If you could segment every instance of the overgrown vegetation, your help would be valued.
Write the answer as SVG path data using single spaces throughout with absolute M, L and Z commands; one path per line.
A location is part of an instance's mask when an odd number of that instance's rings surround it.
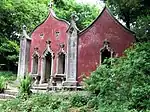
M 125 22 L 127 27 L 135 31 L 137 40 L 142 43 L 137 43 L 130 48 L 126 51 L 124 56 L 120 58 L 114 58 L 110 60 L 113 62 L 111 66 L 105 64 L 97 68 L 97 70 L 92 73 L 90 78 L 85 79 L 85 84 L 88 91 L 92 93 L 92 95 L 81 95 L 83 94 L 67 95 L 68 96 L 53 94 L 32 94 L 30 97 L 30 87 L 31 81 L 29 77 L 25 77 L 20 84 L 20 93 L 24 94 L 15 99 L 7 101 L 0 105 L 0 112 L 24 112 L 22 111 L 30 112 L 70 112 L 74 111 L 81 112 L 149 112 L 150 110 L 150 42 L 150 16 L 149 18 L 150 10 L 149 11 L 150 5 L 148 0 L 141 1 L 139 0 L 104 0 L 114 13 L 116 15 Z M 28 28 L 28 33 L 38 24 L 42 22 L 48 13 L 47 0 L 1 0 L 0 3 L 0 59 L 0 69 L 14 70 L 18 59 L 19 46 L 19 41 L 18 37 L 21 32 L 21 28 L 24 23 Z M 82 29 L 92 22 L 97 15 L 99 10 L 93 6 L 86 5 L 77 3 L 73 0 L 54 0 L 54 9 L 59 17 L 65 19 L 69 21 L 71 13 L 73 12 L 77 14 L 79 18 L 77 22 L 77 26 Z M 13 81 L 15 77 L 10 73 L 4 72 L 0 72 L 0 92 L 4 90 L 5 86 L 5 81 Z
M 7 82 L 15 81 L 17 76 L 15 76 L 17 75 L 11 72 L 5 71 L 0 71 L 0 76 L 4 77 Z
M 149 42 L 145 43 L 139 43 L 130 47 L 125 53 L 124 57 L 111 59 L 113 65 L 104 64 L 97 68 L 97 70 L 92 73 L 90 77 L 85 80 L 86 89 L 93 94 L 87 95 L 79 94 L 62 96 L 64 94 L 58 95 L 57 93 L 53 94 L 37 94 L 26 97 L 19 97 L 16 99 L 3 103 L 0 108 L 5 112 L 14 111 L 18 112 L 23 111 L 39 112 L 43 111 L 48 112 L 46 111 L 57 112 L 70 112 L 74 111 L 83 112 L 149 112 L 150 110 L 150 57 L 150 43 Z M 29 90 L 29 79 L 25 78 L 22 85 L 23 89 L 22 93 L 27 93 Z
M 5 78 L 2 76 L 0 76 L 0 93 L 3 93 L 6 86 Z
M 114 62 L 111 66 L 107 65 L 103 65 L 97 68 L 97 70 L 92 73 L 90 78 L 86 80 L 87 88 L 90 91 L 94 94 L 96 94 L 100 101 L 99 109 L 105 108 L 108 112 L 113 112 L 113 110 L 110 109 L 118 109 L 114 111 L 115 112 L 121 110 L 123 110 L 120 112 L 124 112 L 132 110 L 139 111 L 150 111 L 150 60 L 150 51 L 149 46 L 150 48 L 150 43 L 140 43 L 138 44 L 133 46 L 125 52 L 125 56 L 115 59 L 110 59 Z
M 90 98 L 90 95 L 86 95 L 86 96 L 80 95 L 83 93 L 77 94 L 70 94 L 69 91 L 67 95 L 59 94 L 52 94 L 54 93 L 48 94 L 34 94 L 32 95 L 26 100 L 22 98 L 18 98 L 8 101 L 7 101 L 0 106 L 0 108 L 1 112 L 13 112 L 13 111 L 17 112 L 21 112 L 25 111 L 30 112 L 71 112 L 75 111 L 79 112 L 84 112 L 84 105 L 87 103 L 82 101 L 86 100 L 86 102 L 89 96 Z M 71 99 L 81 99 L 79 100 L 75 100 L 78 102 L 76 102 Z M 88 112 L 93 112 L 92 110 Z M 87 98 L 85 97 L 87 96 Z
M 12 83 L 12 81 L 16 80 L 16 75 L 11 72 L 1 71 L 0 74 L 0 93 L 3 93 L 6 88 L 7 88 L 7 84 L 10 83 Z
M 25 78 L 20 81 L 19 90 L 21 96 L 22 96 L 30 95 L 31 93 L 31 89 L 30 91 L 31 87 L 31 82 L 32 80 L 30 76 L 28 75 L 26 75 Z

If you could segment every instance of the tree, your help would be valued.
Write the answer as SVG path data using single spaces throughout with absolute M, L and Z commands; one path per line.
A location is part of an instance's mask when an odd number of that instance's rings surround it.
M 0 60 L 0 64 L 4 64 L 8 65 L 9 64 L 4 62 L 15 63 L 16 59 L 10 59 L 6 58 L 9 53 L 17 58 L 18 52 L 19 41 L 19 37 L 18 37 L 22 32 L 22 26 L 25 24 L 27 27 L 28 32 L 30 32 L 46 18 L 48 14 L 48 1 L 46 0 L 0 0 L 0 27 L 0 38 L 1 44 L 0 42 L 1 48 L 0 55 L 1 59 L 5 59 L 7 61 L 4 61 Z M 83 4 L 79 4 L 77 3 L 73 0 L 55 0 L 54 3 L 54 9 L 59 18 L 66 19 L 64 20 L 70 21 L 70 17 L 73 11 L 74 12 L 79 16 L 80 19 L 77 23 L 77 24 L 80 29 L 83 29 L 84 28 L 89 24 L 96 18 L 98 11 L 98 10 L 95 6 L 91 6 Z M 5 51 L 6 50 L 5 48 L 7 48 L 7 50 L 11 50 L 15 52 L 11 52 Z M 8 44 L 8 46 L 5 45 Z M 11 44 L 14 43 L 16 44 Z M 5 49 L 4 51 L 3 48 Z
M 78 17 L 79 18 L 77 22 L 77 25 L 80 30 L 84 29 L 86 27 L 92 23 L 97 16 L 99 12 L 99 10 L 97 6 L 96 5 L 84 4 L 78 3 L 74 0 L 59 0 L 59 2 L 56 0 L 54 0 L 55 5 L 53 6 L 55 6 L 54 9 L 56 13 L 56 15 L 60 18 L 64 19 L 70 22 L 70 17 L 72 13 L 75 13 Z
M 138 18 L 135 23 L 133 30 L 134 31 L 136 32 L 137 41 L 142 42 L 149 42 L 150 40 L 150 16 L 148 15 L 144 16 L 142 16 L 138 17 Z
M 149 8 L 150 10 L 150 4 L 146 4 L 149 3 L 148 0 L 140 1 L 142 0 L 104 0 L 106 3 L 111 9 L 114 13 L 116 15 L 118 15 L 119 19 L 121 19 L 126 23 L 126 27 L 130 29 L 131 25 L 135 22 L 139 15 L 140 16 L 141 14 L 144 15 L 142 14 L 147 15 L 148 13 Z

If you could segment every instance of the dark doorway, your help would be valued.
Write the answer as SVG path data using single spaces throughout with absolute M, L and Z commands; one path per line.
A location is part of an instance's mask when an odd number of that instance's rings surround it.
M 109 63 L 105 62 L 105 59 L 107 59 L 111 58 L 111 52 L 106 49 L 103 51 L 102 50 L 101 59 L 101 63 L 104 64 L 108 63 L 106 64 L 110 63 L 109 64 L 111 63 L 107 62 Z
M 48 82 L 49 78 L 50 80 L 52 66 L 52 57 L 51 53 L 48 53 L 45 58 L 45 82 Z
M 32 73 L 33 74 L 37 74 L 38 72 L 38 55 L 35 55 L 33 58 Z
M 58 74 L 64 74 L 65 72 L 65 55 L 66 54 L 62 53 L 58 56 Z

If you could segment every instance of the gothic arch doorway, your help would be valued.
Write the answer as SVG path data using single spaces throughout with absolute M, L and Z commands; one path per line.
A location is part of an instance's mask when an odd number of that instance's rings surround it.
M 65 57 L 67 56 L 63 53 L 60 53 L 58 56 L 58 60 L 57 65 L 58 63 L 57 70 L 57 74 L 65 74 L 65 70 L 66 66 L 65 68 L 66 64 L 66 61 L 65 63 L 66 59 Z
M 108 40 L 104 40 L 103 46 L 100 50 L 100 64 L 107 64 L 105 63 L 110 64 L 112 63 L 110 62 L 106 63 L 108 62 L 105 62 L 105 59 L 108 59 L 113 57 L 113 53 L 114 53 L 112 49 L 110 47 L 110 42 L 109 44 Z
M 48 83 L 51 78 L 53 75 L 53 64 L 54 54 L 52 50 L 50 45 L 51 43 L 51 41 L 49 40 L 46 41 L 47 46 L 46 50 L 45 50 L 41 59 L 41 75 L 40 84 L 44 83 Z
M 34 49 L 34 52 L 32 56 L 31 69 L 31 74 L 35 74 L 38 75 L 39 73 L 38 74 L 39 64 L 39 57 L 40 57 L 38 52 L 38 48 L 36 46 Z
M 44 75 L 45 77 L 44 82 L 47 82 L 50 78 L 52 71 L 52 57 L 51 53 L 48 52 L 45 57 L 45 64 L 44 62 L 45 66 L 45 71 L 44 69 L 45 73 Z
M 38 55 L 35 55 L 31 58 L 33 58 L 32 61 L 32 74 L 38 74 L 38 57 L 39 59 Z
M 101 62 L 102 64 L 106 61 L 104 60 L 107 59 L 111 58 L 111 52 L 106 49 L 102 52 L 101 53 Z

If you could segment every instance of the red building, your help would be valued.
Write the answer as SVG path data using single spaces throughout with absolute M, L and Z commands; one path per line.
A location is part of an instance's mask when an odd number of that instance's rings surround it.
M 18 72 L 19 76 L 23 76 L 28 73 L 35 77 L 36 77 L 36 83 L 47 83 L 59 85 L 75 85 L 82 80 L 82 74 L 89 76 L 91 72 L 95 70 L 98 66 L 102 64 L 105 58 L 115 57 L 119 57 L 123 55 L 124 50 L 128 48 L 135 40 L 133 32 L 132 32 L 126 28 L 115 19 L 107 8 L 105 7 L 101 13 L 91 25 L 86 28 L 80 32 L 76 26 L 75 20 L 75 16 L 73 14 L 70 24 L 67 22 L 56 17 L 52 9 L 50 11 L 48 18 L 42 23 L 37 27 L 35 29 L 29 38 L 24 27 L 23 33 L 23 37 L 21 38 L 20 47 L 21 45 L 20 54 Z

